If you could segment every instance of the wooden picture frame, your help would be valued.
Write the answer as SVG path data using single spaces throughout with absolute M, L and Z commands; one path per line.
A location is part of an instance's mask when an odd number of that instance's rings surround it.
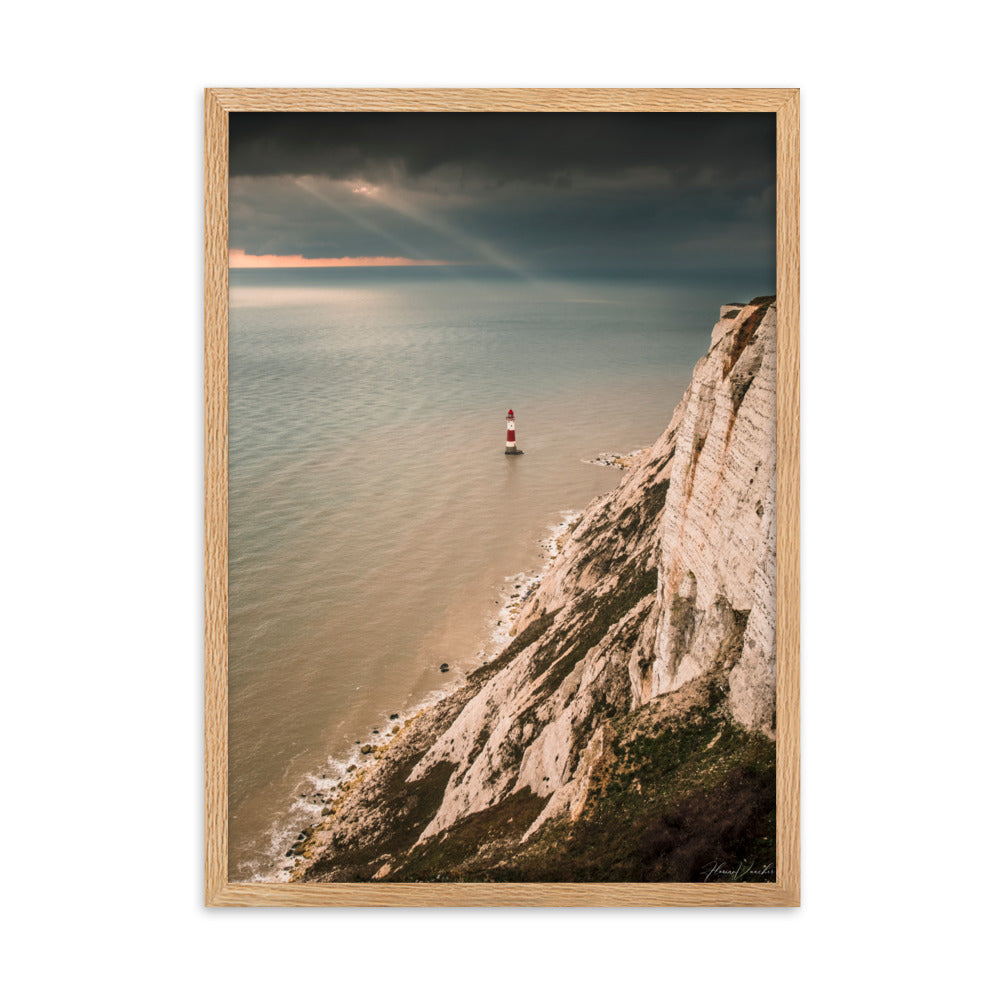
M 206 905 L 217 906 L 796 906 L 799 902 L 799 302 L 799 97 L 795 89 L 402 90 L 220 89 L 205 90 L 205 739 Z M 530 884 L 374 884 L 230 883 L 227 876 L 228 710 L 228 221 L 229 113 L 245 111 L 511 111 L 768 112 L 777 116 L 778 496 L 777 739 L 777 869 L 774 883 Z

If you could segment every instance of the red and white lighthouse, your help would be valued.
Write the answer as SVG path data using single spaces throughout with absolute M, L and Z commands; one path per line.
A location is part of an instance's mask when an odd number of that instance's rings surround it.
M 511 408 L 506 416 L 507 433 L 505 454 L 512 455 L 523 454 L 517 448 L 515 438 L 515 420 L 513 411 Z

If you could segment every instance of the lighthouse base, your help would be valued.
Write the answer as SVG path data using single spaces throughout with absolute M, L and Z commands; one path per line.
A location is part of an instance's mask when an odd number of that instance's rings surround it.
M 506 455 L 520 455 L 524 453 L 516 447 L 508 447 L 504 450 Z

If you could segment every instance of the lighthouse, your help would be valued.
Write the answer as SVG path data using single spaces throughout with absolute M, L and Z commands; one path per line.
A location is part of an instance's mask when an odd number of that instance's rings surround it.
M 505 455 L 518 455 L 523 453 L 516 447 L 515 434 L 515 420 L 513 410 L 509 409 L 506 419 L 507 432 Z

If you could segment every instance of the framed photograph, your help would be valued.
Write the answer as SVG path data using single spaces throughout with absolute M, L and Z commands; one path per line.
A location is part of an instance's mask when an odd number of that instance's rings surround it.
M 205 96 L 205 590 L 206 904 L 214 906 L 794 906 L 799 904 L 798 90 L 292 90 L 208 89 Z

